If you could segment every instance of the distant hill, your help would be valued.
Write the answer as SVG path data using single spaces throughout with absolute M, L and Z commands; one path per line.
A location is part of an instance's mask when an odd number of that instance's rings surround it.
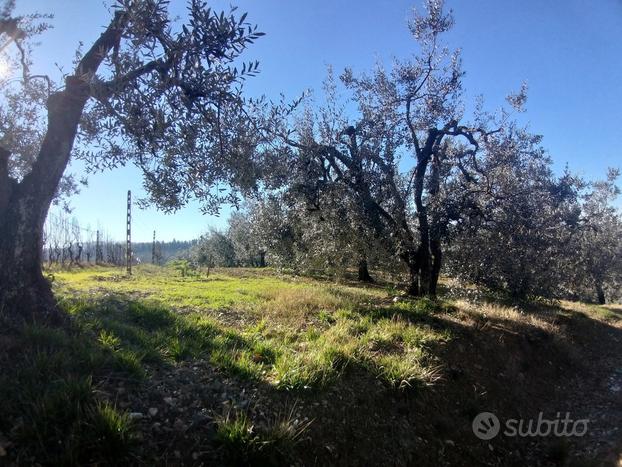
M 168 242 L 156 242 L 156 254 L 160 256 L 160 264 L 163 264 L 170 260 L 183 256 L 197 243 L 197 240 L 183 241 L 172 240 Z M 140 242 L 132 244 L 133 256 L 144 263 L 150 263 L 152 260 L 152 242 Z

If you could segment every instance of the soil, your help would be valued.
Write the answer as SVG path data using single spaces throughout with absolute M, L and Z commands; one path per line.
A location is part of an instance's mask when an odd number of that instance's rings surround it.
M 233 410 L 247 413 L 257 429 L 283 417 L 290 418 L 296 424 L 308 426 L 294 452 L 292 465 L 317 465 L 520 466 L 619 465 L 622 451 L 622 432 L 619 428 L 622 417 L 622 326 L 582 317 L 555 317 L 558 332 L 554 334 L 530 326 L 504 323 L 490 318 L 484 320 L 446 315 L 432 319 L 431 325 L 451 330 L 454 339 L 434 350 L 443 364 L 443 379 L 432 387 L 422 389 L 388 387 L 360 368 L 348 367 L 339 381 L 323 391 L 279 392 L 268 385 L 227 377 L 204 361 L 189 362 L 174 368 L 157 368 L 148 383 L 130 387 L 124 381 L 104 383 L 110 396 L 134 415 L 142 433 L 142 444 L 137 453 L 144 463 L 166 465 L 212 465 L 224 461 L 223 454 L 214 442 L 215 419 Z M 478 439 L 472 431 L 472 420 L 479 412 L 493 412 L 503 423 L 510 419 L 530 421 L 563 419 L 567 412 L 570 420 L 589 419 L 585 436 L 507 436 L 502 433 L 488 441 Z
M 442 314 L 429 319 L 428 326 L 451 331 L 452 339 L 431 350 L 441 364 L 442 379 L 430 387 L 396 389 L 381 382 L 362 368 L 348 366 L 339 380 L 326 389 L 286 392 L 256 381 L 246 381 L 230 377 L 212 367 L 207 360 L 190 361 L 174 366 L 151 367 L 149 379 L 142 382 L 110 378 L 97 382 L 102 395 L 130 413 L 139 434 L 139 442 L 130 460 L 135 465 L 222 465 L 228 463 L 225 453 L 215 440 L 217 419 L 230 413 L 245 412 L 258 432 L 276 420 L 289 419 L 295 426 L 306 427 L 291 457 L 290 465 L 503 466 L 620 466 L 622 450 L 622 364 L 622 321 L 605 322 L 574 312 L 551 314 L 551 331 L 515 321 L 466 313 Z M 567 414 L 571 420 L 588 419 L 588 429 L 584 436 L 508 436 L 502 433 L 508 419 L 529 421 L 562 419 Z M 472 421 L 481 412 L 493 412 L 500 420 L 502 432 L 489 441 L 474 436 Z

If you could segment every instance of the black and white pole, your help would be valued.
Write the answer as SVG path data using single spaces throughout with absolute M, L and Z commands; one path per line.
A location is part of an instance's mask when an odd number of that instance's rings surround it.
M 132 264 L 131 236 L 131 190 L 128 190 L 127 197 L 127 228 L 126 245 L 126 249 L 127 257 L 126 255 L 127 271 L 128 275 L 132 274 L 131 264 Z
M 156 232 L 154 229 L 153 233 L 152 252 L 152 264 L 156 264 Z

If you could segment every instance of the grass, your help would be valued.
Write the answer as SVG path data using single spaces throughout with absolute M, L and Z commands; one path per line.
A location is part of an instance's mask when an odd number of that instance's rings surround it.
M 230 465 L 284 465 L 291 456 L 293 449 L 299 442 L 302 435 L 311 423 L 299 423 L 293 417 L 293 409 L 286 416 L 278 416 L 266 426 L 257 428 L 253 425 L 246 413 L 229 411 L 224 415 L 217 418 L 217 425 L 216 438 L 217 442 L 224 451 L 226 462 Z
M 215 271 L 207 278 L 200 276 L 190 276 L 182 277 L 174 268 L 162 268 L 146 265 L 134 269 L 134 275 L 128 279 L 121 270 L 101 267 L 54 273 L 54 281 L 61 286 L 56 289 L 60 294 L 68 296 L 85 295 L 96 297 L 112 293 L 121 294 L 133 294 L 143 297 L 156 297 L 160 303 L 180 309 L 205 311 L 209 310 L 213 313 L 234 309 L 258 317 L 270 317 L 278 314 L 281 322 L 292 316 L 304 320 L 304 314 L 320 310 L 323 306 L 333 310 L 348 299 L 344 296 L 340 297 L 326 290 L 325 284 L 302 278 L 280 277 L 267 270 L 262 273 L 236 269 Z M 383 290 L 361 289 L 345 286 L 339 289 L 346 293 L 350 288 L 355 296 L 379 297 L 385 294 Z
M 133 446 L 136 430 L 127 414 L 98 391 L 94 381 L 112 377 L 127 380 L 130 385 L 146 380 L 154 367 L 175 366 L 185 360 L 203 359 L 233 377 L 259 381 L 285 392 L 324 388 L 339 379 L 350 367 L 359 367 L 392 387 L 424 385 L 434 380 L 434 361 L 427 351 L 427 344 L 446 340 L 448 335 L 421 324 L 428 314 L 445 310 L 443 302 L 423 300 L 393 303 L 388 289 L 366 288 L 277 275 L 270 271 L 227 270 L 214 272 L 207 278 L 196 275 L 183 277 L 174 269 L 139 266 L 130 278 L 115 269 L 102 267 L 53 272 L 53 288 L 62 309 L 73 318 L 71 329 L 55 329 L 34 325 L 4 335 L 13 340 L 0 358 L 5 369 L 0 377 L 0 398 L 4 415 L 0 428 L 28 448 L 22 455 L 61 465 L 79 465 L 107 459 L 125 459 Z M 285 418 L 247 438 L 247 422 L 242 415 L 220 422 L 218 437 L 224 446 L 246 445 L 244 456 L 283 456 L 299 433 Z M 10 357 L 20 354 L 19 360 Z
M 448 336 L 417 323 L 434 312 L 448 310 L 448 304 L 427 299 L 394 302 L 389 299 L 387 290 L 321 283 L 313 280 L 278 276 L 271 272 L 236 270 L 218 271 L 206 279 L 200 276 L 181 276 L 172 268 L 138 267 L 131 278 L 120 275 L 117 270 L 102 268 L 56 273 L 55 290 L 63 306 L 82 328 L 97 335 L 100 345 L 114 356 L 118 367 L 140 376 L 142 364 L 174 364 L 184 359 L 205 358 L 231 375 L 260 380 L 282 389 L 294 390 L 324 387 L 336 379 L 351 364 L 366 368 L 389 385 L 400 386 L 430 383 L 432 374 L 426 368 L 426 345 L 434 341 L 444 341 Z
M 618 323 L 622 321 L 622 305 L 618 304 L 598 305 L 590 304 L 592 305 L 581 304 L 578 308 L 589 315 L 595 315 L 599 318 L 607 322 L 614 323 Z M 577 304 L 572 304 L 566 301 L 565 306 L 572 309 L 577 309 Z
M 142 377 L 145 367 L 151 365 L 173 365 L 178 362 L 201 357 L 208 357 L 216 365 L 232 373 L 258 378 L 263 368 L 263 362 L 252 357 L 257 353 L 267 358 L 267 352 L 253 336 L 222 326 L 214 319 L 196 312 L 182 314 L 164 306 L 160 301 L 146 299 L 134 301 L 130 296 L 114 295 L 113 296 L 89 298 L 66 298 L 60 303 L 82 329 L 97 336 L 98 343 L 113 356 L 119 369 L 127 370 L 136 377 Z
M 108 402 L 98 399 L 96 388 L 93 383 L 93 374 L 111 371 L 117 366 L 116 358 L 108 350 L 77 334 L 35 325 L 25 327 L 14 336 L 14 345 L 10 346 L 11 354 L 4 355 L 0 364 L 4 368 L 0 378 L 0 399 L 2 403 L 2 417 L 0 421 L 0 431 L 12 434 L 13 438 L 28 448 L 21 462 L 30 463 L 30 455 L 53 465 L 80 465 L 96 461 L 104 457 L 110 460 L 120 460 L 126 456 L 134 441 L 133 428 L 127 415 Z
M 122 463 L 133 450 L 136 429 L 128 415 L 98 390 L 97 382 L 105 378 L 123 378 L 130 388 L 148 379 L 155 368 L 178 366 L 183 361 L 205 360 L 231 377 L 268 385 L 278 392 L 307 392 L 328 389 L 353 368 L 381 381 L 388 390 L 418 390 L 438 381 L 443 371 L 435 349 L 454 337 L 447 329 L 470 327 L 478 333 L 491 328 L 521 331 L 524 327 L 555 336 L 557 316 L 590 316 L 606 322 L 617 322 L 622 314 L 619 307 L 563 303 L 536 313 L 490 303 L 396 298 L 394 289 L 323 282 L 306 278 L 280 276 L 271 270 L 213 270 L 208 279 L 200 275 L 182 275 L 175 269 L 140 265 L 129 278 L 117 269 L 101 267 L 54 272 L 53 288 L 61 306 L 72 318 L 70 331 L 31 325 L 17 331 L 0 334 L 0 355 L 0 397 L 3 413 L 0 430 L 28 448 L 17 454 L 17 460 L 44 459 L 50 464 L 75 465 L 115 460 Z M 270 425 L 257 428 L 245 413 L 231 412 L 217 419 L 217 441 L 231 463 L 284 463 L 304 430 L 289 417 L 277 417 Z

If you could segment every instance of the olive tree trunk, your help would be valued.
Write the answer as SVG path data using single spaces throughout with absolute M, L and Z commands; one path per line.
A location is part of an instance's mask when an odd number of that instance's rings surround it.
M 419 280 L 418 295 L 422 296 L 432 294 L 432 254 L 430 248 L 430 230 L 427 209 L 423 202 L 423 194 L 426 170 L 430 159 L 431 143 L 429 143 L 430 148 L 425 150 L 425 155 L 418 157 L 418 162 L 415 170 L 414 181 L 414 199 L 417 212 L 418 228 L 420 236 L 416 263 L 419 269 L 418 276 Z
M 442 265 L 442 253 L 441 244 L 440 240 L 435 239 L 430 242 L 431 251 L 433 256 L 432 261 L 431 273 L 430 284 L 430 296 L 436 296 L 437 292 L 437 288 L 440 272 Z
M 49 285 L 43 277 L 41 267 L 41 260 L 42 222 L 38 218 L 36 206 L 31 197 L 13 196 L 11 200 L 11 206 L 0 215 L 2 222 L 0 229 L 0 314 L 14 319 L 17 315 L 26 320 L 37 320 L 37 316 L 46 321 L 56 321 L 57 317 L 52 294 Z
M 598 304 L 602 305 L 606 304 L 606 299 L 604 290 L 601 283 L 597 281 L 595 285 L 595 287 L 597 294 L 597 298 Z
M 366 258 L 362 258 L 359 260 L 358 267 L 358 281 L 363 282 L 373 283 L 375 281 L 374 280 L 370 274 L 368 268 L 368 263 Z
M 48 130 L 42 144 L 38 157 L 29 173 L 18 183 L 9 176 L 7 168 L 9 153 L 3 149 L 0 173 L 0 185 L 2 189 L 0 196 L 0 309 L 3 315 L 17 315 L 26 320 L 42 319 L 55 321 L 58 317 L 50 287 L 41 271 L 43 227 L 49 208 L 69 159 L 81 114 L 86 101 L 86 96 L 81 97 L 75 86 L 68 83 L 67 89 L 50 97 L 48 103 Z
M 94 74 L 112 47 L 120 40 L 124 17 L 118 12 L 109 26 L 82 58 L 77 68 L 76 76 L 67 77 L 64 89 L 50 95 L 47 102 L 47 130 L 36 159 L 29 173 L 19 182 L 10 176 L 8 168 L 10 153 L 5 149 L 0 149 L 0 316 L 14 320 L 59 322 L 63 319 L 56 307 L 50 286 L 43 276 L 41 267 L 43 235 L 43 227 L 50 205 L 56 194 L 61 179 L 69 161 L 79 124 L 86 103 L 90 96 L 90 85 L 88 78 Z

